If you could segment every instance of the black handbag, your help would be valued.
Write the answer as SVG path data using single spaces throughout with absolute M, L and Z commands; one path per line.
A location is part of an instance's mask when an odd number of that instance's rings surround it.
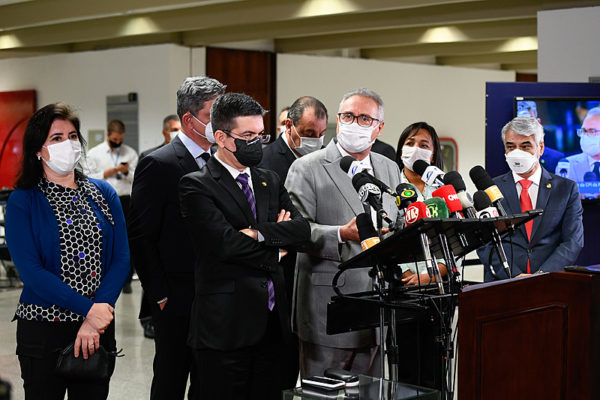
M 58 357 L 55 372 L 59 375 L 65 378 L 72 379 L 99 380 L 106 380 L 110 378 L 114 370 L 116 357 L 122 357 L 121 350 L 118 351 L 108 352 L 101 344 L 93 355 L 89 356 L 86 361 L 80 351 L 80 357 L 75 358 L 74 353 L 74 341 L 61 351 Z

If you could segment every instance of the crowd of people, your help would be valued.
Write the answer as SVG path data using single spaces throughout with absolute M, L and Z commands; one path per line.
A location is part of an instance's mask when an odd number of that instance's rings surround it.
M 385 126 L 384 101 L 373 89 L 356 89 L 343 95 L 336 111 L 336 137 L 324 144 L 329 112 L 322 102 L 311 96 L 300 97 L 280 113 L 277 139 L 271 142 L 262 121 L 266 110 L 248 94 L 226 93 L 226 85 L 208 77 L 189 77 L 177 91 L 177 113 L 163 119 L 164 143 L 137 156 L 135 150 L 123 143 L 126 126 L 119 120 L 109 122 L 105 141 L 87 152 L 79 121 L 70 108 L 62 103 L 46 105 L 31 117 L 24 136 L 22 168 L 7 207 L 5 240 L 25 285 L 15 315 L 17 322 L 17 350 L 27 399 L 75 399 L 106 399 L 110 380 L 73 379 L 56 373 L 57 351 L 74 342 L 74 356 L 87 359 L 101 347 L 115 351 L 114 306 L 121 290 L 127 294 L 134 268 L 140 279 L 144 292 L 140 317 L 150 325 L 155 345 L 151 399 L 193 399 L 280 399 L 282 390 L 294 387 L 299 376 L 321 375 L 330 366 L 368 375 L 379 375 L 383 349 L 376 328 L 333 335 L 326 334 L 327 304 L 335 293 L 331 285 L 339 264 L 362 252 L 356 218 L 365 210 L 352 184 L 353 175 L 365 171 L 394 189 L 403 182 L 414 185 L 419 200 L 429 199 L 436 188 L 425 183 L 412 167 L 418 160 L 444 168 L 437 130 L 425 122 L 414 122 L 400 134 L 396 149 L 378 140 Z M 510 172 L 495 179 L 504 196 L 504 208 L 511 214 L 539 207 L 549 210 L 531 224 L 518 229 L 512 241 L 513 251 L 506 251 L 516 275 L 555 271 L 573 263 L 583 245 L 582 210 L 576 183 L 541 168 L 539 159 L 543 152 L 543 129 L 534 117 L 516 117 L 501 132 Z M 372 279 L 361 269 L 344 274 L 344 292 L 370 291 Z M 405 285 L 428 284 L 432 279 L 421 263 L 401 265 Z M 403 218 L 392 198 L 384 195 L 382 206 L 392 223 Z M 486 246 L 479 253 L 487 270 L 503 271 Z M 347 172 L 339 166 L 345 155 L 354 159 Z M 438 260 L 442 277 L 447 274 L 443 260 Z M 390 224 L 384 222 L 383 233 L 389 232 Z

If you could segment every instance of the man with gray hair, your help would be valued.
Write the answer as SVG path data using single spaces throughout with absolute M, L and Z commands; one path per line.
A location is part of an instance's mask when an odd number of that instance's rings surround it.
M 211 77 L 187 77 L 177 92 L 177 111 L 181 124 L 181 131 L 166 145 L 143 158 L 137 167 L 132 189 L 130 229 L 131 251 L 144 290 L 152 306 L 152 319 L 155 329 L 155 356 L 153 365 L 154 373 L 151 390 L 151 399 L 184 399 L 188 377 L 190 381 L 189 395 L 191 399 L 196 390 L 196 374 L 192 373 L 192 353 L 187 344 L 191 307 L 194 295 L 194 246 L 183 228 L 178 195 L 178 184 L 182 175 L 202 169 L 211 156 L 210 149 L 213 138 L 210 126 L 210 109 L 215 100 L 225 92 L 225 86 Z
M 582 128 L 576 132 L 580 138 L 580 145 L 582 153 L 577 154 L 567 157 L 568 165 L 568 170 L 567 177 L 577 182 L 582 182 L 587 180 L 600 181 L 600 108 L 596 107 L 589 110 L 582 124 Z
M 341 262 L 348 260 L 362 251 L 355 217 L 366 212 L 350 180 L 358 171 L 367 171 L 393 189 L 401 182 L 401 174 L 396 163 L 379 154 L 371 152 L 372 144 L 382 131 L 384 124 L 384 105 L 379 95 L 370 89 L 359 89 L 342 96 L 337 116 L 337 137 L 324 148 L 301 157 L 291 165 L 285 185 L 295 206 L 311 224 L 311 241 L 303 253 L 299 253 L 297 259 L 292 318 L 292 324 L 300 340 L 300 370 L 303 377 L 322 374 L 326 368 L 336 367 L 363 374 L 380 376 L 380 364 L 381 350 L 377 340 L 377 330 L 371 329 L 333 335 L 326 334 L 327 304 L 335 293 L 332 288 L 332 280 Z M 371 290 L 371 280 L 366 269 L 348 270 L 344 275 L 343 290 L 346 294 Z M 399 216 L 392 196 L 383 196 L 383 207 L 393 221 Z M 340 168 L 340 161 L 345 155 L 355 158 L 347 173 Z
M 539 160 L 544 151 L 544 131 L 535 117 L 516 117 L 504 126 L 501 133 L 505 148 L 506 161 L 511 171 L 494 179 L 495 183 L 503 194 L 502 205 L 508 214 L 515 214 L 534 209 L 543 209 L 545 213 L 518 228 L 513 236 L 502 242 L 513 277 L 545 272 L 560 271 L 566 266 L 574 263 L 583 245 L 582 207 L 577 184 L 571 180 L 550 173 L 540 165 Z M 506 279 L 507 277 L 492 246 L 488 245 L 476 251 L 485 268 L 485 280 Z

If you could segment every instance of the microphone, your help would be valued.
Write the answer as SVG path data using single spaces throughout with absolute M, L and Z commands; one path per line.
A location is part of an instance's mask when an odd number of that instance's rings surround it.
M 426 264 L 429 277 L 435 277 L 440 295 L 445 293 L 440 271 L 436 261 L 432 258 L 431 251 L 429 246 L 430 244 L 428 236 L 424 232 L 420 232 L 420 241 Z M 423 218 L 430 218 L 431 216 L 429 209 L 424 202 L 417 201 L 411 204 L 407 207 L 405 216 L 406 226 L 409 226 L 414 223 Z
M 421 178 L 427 185 L 434 186 L 443 186 L 445 182 L 441 181 L 444 176 L 444 172 L 438 168 L 430 165 L 426 162 L 422 160 L 418 160 L 414 162 L 413 167 L 414 172 L 421 176 Z
M 557 166 L 555 170 L 555 173 L 560 176 L 563 177 L 567 178 L 569 174 L 570 167 L 570 163 L 568 159 L 567 158 L 563 158 L 558 161 Z
M 354 174 L 352 178 L 360 174 L 361 175 L 369 178 L 370 182 L 379 187 L 380 190 L 389 194 L 394 197 L 396 197 L 396 193 L 392 190 L 384 183 L 373 176 L 366 171 L 362 171 Z M 344 156 L 340 161 L 340 167 L 346 174 L 350 170 L 351 164 L 357 160 L 350 156 Z
M 366 213 L 362 213 L 357 216 L 356 221 L 357 228 L 360 241 L 363 251 L 379 243 L 380 243 L 380 239 L 377 235 L 375 228 L 373 226 L 370 214 Z
M 433 197 L 424 201 L 426 205 L 432 218 L 448 218 L 450 213 L 445 201 L 439 197 Z
M 397 193 L 396 201 L 396 205 L 401 209 L 405 209 L 411 204 L 417 201 L 418 197 L 417 190 L 415 186 L 409 183 L 400 183 L 396 188 L 396 195 Z
M 414 202 L 407 207 L 405 215 L 405 223 L 407 227 L 418 221 L 419 219 L 426 218 L 431 218 L 430 212 L 427 206 L 424 202 L 416 201 L 418 202 Z
M 451 216 L 458 218 L 463 218 L 460 212 L 462 209 L 462 205 L 454 188 L 452 185 L 444 185 L 432 192 L 432 196 L 435 198 L 440 198 L 444 201 Z
M 487 194 L 483 191 L 477 191 L 474 196 L 475 201 L 476 217 L 481 219 L 482 218 L 488 218 L 499 217 L 499 214 L 496 208 L 492 206 L 491 200 Z
M 456 192 L 464 212 L 468 218 L 476 218 L 474 206 L 473 199 L 470 194 L 466 190 L 466 186 L 462 177 L 457 171 L 451 171 L 446 173 L 443 180 L 446 185 L 452 185 Z
M 478 190 L 483 190 L 489 197 L 501 216 L 508 216 L 502 205 L 500 201 L 504 198 L 501 192 L 492 179 L 482 166 L 476 166 L 471 169 L 469 173 L 472 180 Z
M 498 215 L 498 211 L 493 207 L 490 198 L 486 192 L 479 190 L 474 195 L 475 203 L 475 207 L 478 212 L 477 213 L 478 218 L 490 218 Z M 510 268 L 507 261 L 506 255 L 502 246 L 501 239 L 497 229 L 495 225 L 491 224 L 492 230 L 492 240 L 497 253 L 504 269 L 508 277 L 511 278 Z M 497 278 L 495 271 L 491 263 L 490 263 L 489 267 L 494 278 Z
M 387 222 L 391 229 L 395 229 L 393 221 L 389 218 L 387 213 L 383 208 L 381 197 L 382 197 L 381 190 L 376 185 L 371 182 L 368 174 L 365 175 L 361 174 L 356 174 L 352 179 L 352 183 L 359 196 L 360 199 L 364 206 L 369 206 L 375 210 L 378 216 Z M 378 226 L 380 222 L 378 219 Z

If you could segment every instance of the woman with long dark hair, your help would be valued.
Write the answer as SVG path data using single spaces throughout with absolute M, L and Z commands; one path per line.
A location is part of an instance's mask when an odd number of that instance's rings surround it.
M 23 138 L 23 156 L 21 170 L 7 205 L 5 224 L 6 239 L 10 253 L 24 285 L 15 316 L 17 320 L 17 348 L 26 399 L 63 399 L 67 390 L 71 399 L 107 399 L 109 387 L 108 380 L 73 380 L 57 374 L 55 368 L 59 352 L 74 341 L 74 356 L 86 359 L 97 351 L 101 344 L 108 352 L 116 349 L 113 318 L 114 306 L 129 270 L 129 251 L 123 214 L 117 194 L 106 182 L 86 178 L 77 166 L 86 145 L 80 133 L 80 121 L 68 106 L 58 103 L 42 107 L 30 119 Z
M 443 170 L 443 160 L 441 154 L 441 149 L 439 139 L 437 133 L 433 127 L 425 122 L 417 122 L 408 126 L 402 133 L 399 138 L 396 152 L 396 161 L 401 171 L 401 177 L 402 183 L 410 183 L 417 189 L 418 201 L 423 201 L 432 197 L 432 193 L 436 188 L 430 185 L 426 185 L 419 175 L 413 171 L 413 165 L 418 160 L 422 160 Z M 425 262 L 419 262 L 412 264 L 403 264 L 403 282 L 407 285 L 414 285 L 428 283 L 432 280 L 426 272 Z M 447 273 L 446 266 L 438 261 L 438 266 L 443 277 Z M 419 274 L 415 273 L 419 270 Z

